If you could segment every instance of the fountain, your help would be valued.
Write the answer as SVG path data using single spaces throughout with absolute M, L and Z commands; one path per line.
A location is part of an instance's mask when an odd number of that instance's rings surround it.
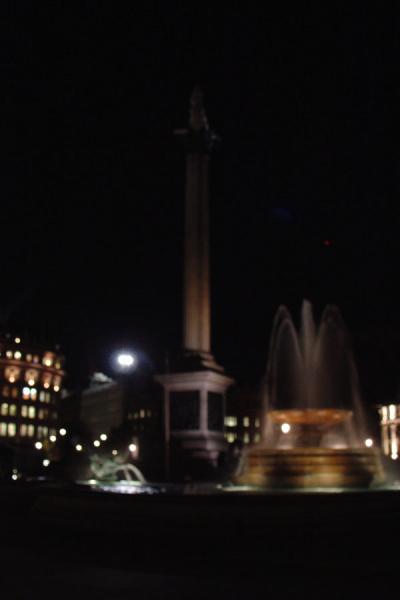
M 384 476 L 379 451 L 373 447 L 368 432 L 364 409 L 360 397 L 357 372 L 345 327 L 339 309 L 334 306 L 327 306 L 324 311 L 318 329 L 315 324 L 311 304 L 305 300 L 302 305 L 300 330 L 296 330 L 289 312 L 283 305 L 278 309 L 273 326 L 265 385 L 263 438 L 260 444 L 251 448 L 245 453 L 242 467 L 236 478 L 236 483 L 266 488 L 331 488 L 368 487 L 372 484 L 383 482 Z

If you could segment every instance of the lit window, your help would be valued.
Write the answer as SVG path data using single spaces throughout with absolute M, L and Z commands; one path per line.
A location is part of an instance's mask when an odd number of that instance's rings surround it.
M 46 352 L 44 355 L 44 356 L 42 361 L 45 366 L 50 367 L 53 365 L 54 358 L 54 354 L 50 352 Z
M 26 400 L 30 399 L 30 388 L 27 387 L 23 387 L 22 394 L 23 399 Z
M 18 396 L 18 392 L 19 392 L 18 388 L 14 387 L 12 387 L 11 390 L 11 394 L 12 398 L 17 398 Z
M 258 433 L 257 432 L 254 436 L 254 443 L 259 443 L 261 438 L 260 439 L 260 434 Z
M 35 429 L 34 425 L 31 425 L 31 424 L 27 426 L 27 433 L 29 437 L 34 437 Z
M 144 418 L 145 416 L 145 411 L 144 409 L 140 409 L 140 418 Z
M 238 426 L 237 425 L 237 417 L 233 416 L 226 416 L 225 419 L 225 426 L 232 427 Z
M 18 360 L 20 360 L 22 356 L 21 352 L 20 351 L 16 351 L 14 354 L 14 358 Z
M 388 410 L 389 414 L 389 418 L 390 420 L 394 420 L 396 417 L 396 406 L 394 405 L 389 405 Z
M 9 407 L 9 415 L 12 416 L 16 416 L 16 414 L 17 406 L 14 404 L 10 404 Z
M 16 424 L 14 423 L 9 423 L 8 426 L 8 436 L 11 437 L 15 437 L 16 433 Z
M 45 400 L 45 393 L 42 389 L 39 393 L 39 398 L 41 402 L 44 402 Z
M 27 434 L 27 425 L 25 424 L 21 424 L 20 427 L 20 435 L 21 437 L 25 437 Z
M 55 364 L 56 369 L 61 369 L 61 363 L 58 359 Z
M 6 353 L 6 357 L 8 358 L 12 358 L 13 356 L 13 355 L 12 351 L 7 351 Z
M 57 392 L 59 392 L 60 388 L 58 385 L 55 385 L 54 387 L 54 391 Z
M 32 356 L 31 354 L 27 354 L 26 356 L 26 360 L 27 362 L 31 362 L 32 360 Z
M 250 420 L 248 416 L 244 416 L 246 417 L 243 417 L 243 426 L 245 427 L 249 427 L 250 424 Z
M 27 405 L 22 405 L 21 408 L 21 416 L 23 417 L 27 417 L 28 415 L 28 409 Z
M 248 432 L 244 433 L 244 442 L 245 444 L 249 444 L 250 442 L 250 437 Z
M 8 385 L 4 385 L 2 390 L 2 394 L 4 397 L 8 397 L 10 393 L 10 389 Z
M 255 427 L 258 428 L 260 427 L 260 420 L 257 416 L 255 419 Z
M 32 419 L 35 418 L 36 414 L 36 410 L 35 407 L 31 406 L 29 406 L 28 409 L 28 417 Z
M 236 434 L 232 433 L 227 433 L 226 436 L 226 438 L 229 443 L 233 443 L 236 439 Z
M 44 411 L 43 409 L 39 409 L 38 414 L 38 416 L 39 420 L 43 420 L 44 418 Z
M 38 376 L 39 373 L 37 369 L 30 368 L 26 370 L 25 375 L 25 381 L 27 382 L 29 386 L 33 386 L 36 383 Z
M 3 416 L 7 416 L 8 414 L 8 404 L 6 403 L 2 403 L 0 409 L 0 414 Z
M 33 362 L 35 363 L 39 363 L 39 357 L 38 355 L 34 355 L 33 358 Z
M 7 434 L 7 423 L 1 422 L 0 425 L 0 436 L 6 436 Z
M 19 377 L 20 373 L 20 368 L 15 366 L 7 366 L 5 370 L 5 377 L 10 383 L 14 383 Z
M 43 385 L 45 389 L 48 389 L 50 387 L 50 383 L 46 381 Z
M 31 388 L 30 391 L 30 396 L 33 401 L 36 401 L 37 397 L 37 390 L 35 388 Z

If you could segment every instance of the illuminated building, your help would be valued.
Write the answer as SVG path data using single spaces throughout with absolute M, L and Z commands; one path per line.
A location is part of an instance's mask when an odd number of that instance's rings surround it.
M 30 450 L 34 448 L 35 442 L 47 440 L 51 435 L 55 435 L 58 423 L 58 400 L 61 394 L 63 379 L 65 374 L 63 370 L 63 359 L 57 352 L 35 348 L 18 337 L 12 337 L 8 335 L 0 337 L 0 444 L 10 447 L 20 447 Z
M 377 408 L 380 416 L 381 436 L 382 450 L 384 455 L 391 458 L 393 460 L 397 460 L 399 456 L 400 436 L 400 405 L 391 404 L 387 405 L 382 405 Z
M 262 414 L 260 393 L 256 391 L 243 389 L 236 387 L 228 394 L 225 421 L 225 439 L 230 444 L 238 444 L 242 446 L 257 444 L 261 441 L 262 425 Z

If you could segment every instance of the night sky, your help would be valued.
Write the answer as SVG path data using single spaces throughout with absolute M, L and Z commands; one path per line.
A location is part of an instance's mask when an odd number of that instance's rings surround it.
M 317 317 L 327 303 L 338 303 L 352 336 L 364 394 L 374 403 L 391 399 L 398 393 L 400 356 L 399 227 L 399 164 L 397 116 L 398 109 L 399 19 L 392 3 L 370 9 L 357 3 L 333 3 L 331 7 L 247 9 L 221 11 L 199 3 L 149 3 L 149 7 L 116 7 L 117 3 L 82 1 L 71 6 L 23 1 L 2 3 L 1 36 L 1 258 L 1 307 L 4 329 L 63 347 L 71 387 L 84 384 L 90 371 L 110 369 L 109 352 L 120 345 L 135 347 L 152 368 L 161 370 L 166 353 L 178 349 L 181 341 L 184 156 L 172 131 L 187 124 L 189 96 L 195 83 L 203 87 L 209 122 L 222 138 L 211 162 L 213 350 L 218 360 L 239 382 L 256 384 L 264 372 L 273 317 L 279 304 L 286 304 L 297 318 L 303 297 L 312 301 Z

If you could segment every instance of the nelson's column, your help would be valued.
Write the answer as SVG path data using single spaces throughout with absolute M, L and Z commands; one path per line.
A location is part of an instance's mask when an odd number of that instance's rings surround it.
M 209 198 L 208 171 L 209 159 L 216 137 L 209 127 L 204 109 L 202 92 L 196 87 L 191 97 L 188 129 L 174 131 L 182 142 L 186 155 L 185 239 L 184 246 L 184 298 L 183 321 L 183 352 L 171 365 L 171 372 L 155 377 L 164 387 L 164 426 L 166 450 L 166 474 L 173 479 L 181 479 L 187 476 L 196 477 L 208 477 L 217 464 L 219 455 L 227 449 L 224 434 L 225 396 L 227 389 L 234 381 L 226 376 L 222 367 L 217 364 L 211 352 L 210 317 L 209 236 L 208 210 Z

